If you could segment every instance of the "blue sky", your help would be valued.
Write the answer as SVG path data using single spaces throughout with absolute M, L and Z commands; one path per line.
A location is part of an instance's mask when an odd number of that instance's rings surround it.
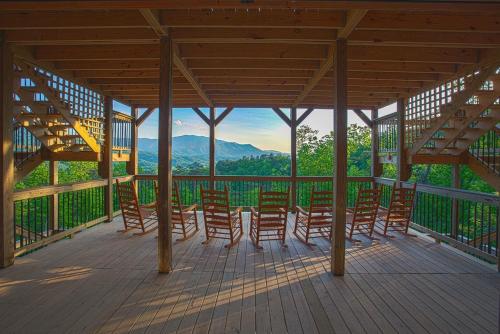
M 290 152 L 290 128 L 269 108 L 236 108 L 216 127 L 216 138 L 223 140 L 241 143 L 248 143 L 263 149 L 277 150 L 284 152 Z M 208 136 L 208 127 L 191 108 L 175 108 L 173 116 L 174 121 L 173 128 L 174 137 L 188 134 Z M 312 112 L 302 124 L 307 125 L 319 131 L 321 135 L 329 133 L 333 128 L 333 110 L 317 109 Z M 139 138 L 158 138 L 158 112 L 156 111 L 139 127 Z M 356 123 L 360 125 L 365 125 L 353 112 L 349 110 L 348 119 L 349 124 Z M 115 102 L 114 109 L 121 112 L 130 113 L 130 109 L 125 106 Z M 380 116 L 396 111 L 395 106 L 391 105 L 379 111 Z M 217 108 L 217 115 L 222 112 L 225 108 Z M 284 113 L 289 113 L 289 109 L 283 109 Z M 304 111 L 299 108 L 298 116 Z M 208 109 L 202 109 L 208 116 Z

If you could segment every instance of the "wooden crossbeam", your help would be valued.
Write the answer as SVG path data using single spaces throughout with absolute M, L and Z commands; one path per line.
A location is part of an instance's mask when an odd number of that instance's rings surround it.
M 173 63 L 186 79 L 187 81 L 191 83 L 193 87 L 198 93 L 202 99 L 206 102 L 208 106 L 213 106 L 213 103 L 203 90 L 201 86 L 190 70 L 189 70 L 184 62 L 180 57 L 180 52 L 178 47 L 174 46 L 173 55 Z M 155 12 L 150 9 L 141 9 L 140 11 L 144 18 L 159 37 L 167 36 L 168 32 L 163 26 L 160 22 L 160 12 Z
M 354 109 L 353 110 L 359 118 L 360 117 L 363 122 L 370 128 L 372 128 L 373 124 L 369 117 L 360 109 L 356 109 L 358 108 Z
M 292 125 L 290 118 L 280 109 L 280 108 L 276 107 L 271 109 L 287 124 L 290 128 Z
M 157 109 L 153 108 L 147 108 L 144 112 L 136 121 L 136 126 L 140 127 L 139 126 Z
M 196 113 L 206 124 L 210 126 L 211 121 L 210 120 L 199 108 L 195 107 L 193 108 L 192 108 Z
M 335 44 L 331 44 L 328 49 L 327 58 L 323 62 L 318 70 L 314 74 L 309 81 L 302 92 L 293 103 L 293 107 L 299 105 L 307 96 L 311 91 L 333 66 L 334 57 L 335 49 Z M 343 38 L 347 38 L 351 32 L 355 29 L 356 25 L 360 22 L 367 12 L 366 10 L 353 10 L 348 13 L 347 21 L 344 27 L 338 31 L 337 36 Z
M 215 126 L 217 126 L 222 120 L 228 116 L 233 109 L 232 107 L 228 107 L 216 118 L 215 122 Z
M 314 110 L 314 108 L 308 108 L 297 120 L 296 125 L 299 126 Z

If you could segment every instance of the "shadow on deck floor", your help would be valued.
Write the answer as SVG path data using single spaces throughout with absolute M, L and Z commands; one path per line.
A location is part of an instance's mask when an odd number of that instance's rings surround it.
M 329 243 L 325 240 L 316 238 L 317 247 L 307 247 L 296 239 L 289 228 L 287 238 L 288 248 L 283 248 L 276 242 L 263 242 L 264 250 L 255 250 L 246 233 L 238 245 L 229 250 L 225 249 L 221 240 L 215 240 L 205 246 L 203 229 L 191 240 L 174 244 L 175 270 L 170 274 L 158 274 L 156 270 L 156 242 L 154 234 L 139 237 L 115 232 L 121 227 L 121 219 L 116 219 L 112 224 L 102 224 L 78 234 L 73 239 L 60 241 L 36 252 L 17 259 L 14 266 L 0 271 L 0 321 L 2 333 L 157 332 L 200 333 L 333 333 L 387 333 L 408 332 L 498 333 L 498 321 L 500 276 L 493 268 L 422 237 L 374 241 L 367 240 L 357 247 L 350 245 L 346 256 L 347 274 L 343 277 L 335 277 L 329 273 Z M 248 232 L 248 218 L 244 230 Z

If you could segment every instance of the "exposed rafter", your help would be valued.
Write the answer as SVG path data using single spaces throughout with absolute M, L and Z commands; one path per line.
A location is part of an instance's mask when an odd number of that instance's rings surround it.
M 328 49 L 327 58 L 323 62 L 318 70 L 314 74 L 307 84 L 304 89 L 294 102 L 293 106 L 298 106 L 308 95 L 318 83 L 326 74 L 332 67 L 334 59 L 335 44 L 331 44 Z M 355 29 L 356 26 L 362 19 L 366 14 L 368 10 L 352 10 L 348 12 L 346 23 L 344 28 L 338 30 L 337 37 L 340 38 L 347 38 L 351 32 Z
M 174 56 L 173 60 L 174 64 L 177 68 L 198 93 L 202 100 L 206 102 L 208 106 L 213 106 L 213 102 L 211 100 L 207 95 L 202 88 L 200 84 L 193 74 L 186 65 L 184 61 L 180 57 L 180 53 L 178 47 L 174 45 Z M 166 36 L 169 32 L 162 26 L 160 22 L 159 12 L 148 9 L 139 9 L 144 18 L 158 36 Z

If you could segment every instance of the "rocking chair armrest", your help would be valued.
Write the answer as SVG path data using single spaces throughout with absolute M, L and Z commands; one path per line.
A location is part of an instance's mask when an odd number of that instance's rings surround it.
M 198 207 L 198 205 L 197 204 L 193 204 L 188 207 L 183 208 L 182 211 L 184 212 L 195 211 Z
M 156 209 L 157 203 L 155 202 L 147 204 L 145 204 L 140 206 L 141 208 L 152 209 Z
M 251 215 L 258 216 L 258 212 L 254 207 L 250 207 Z
M 230 216 L 232 217 L 236 217 L 240 215 L 242 213 L 243 209 L 242 207 L 239 207 L 234 210 L 235 211 L 230 212 Z
M 309 216 L 309 212 L 308 212 L 301 207 L 300 206 L 296 206 L 296 209 L 297 213 L 300 213 L 307 216 L 308 214 Z

